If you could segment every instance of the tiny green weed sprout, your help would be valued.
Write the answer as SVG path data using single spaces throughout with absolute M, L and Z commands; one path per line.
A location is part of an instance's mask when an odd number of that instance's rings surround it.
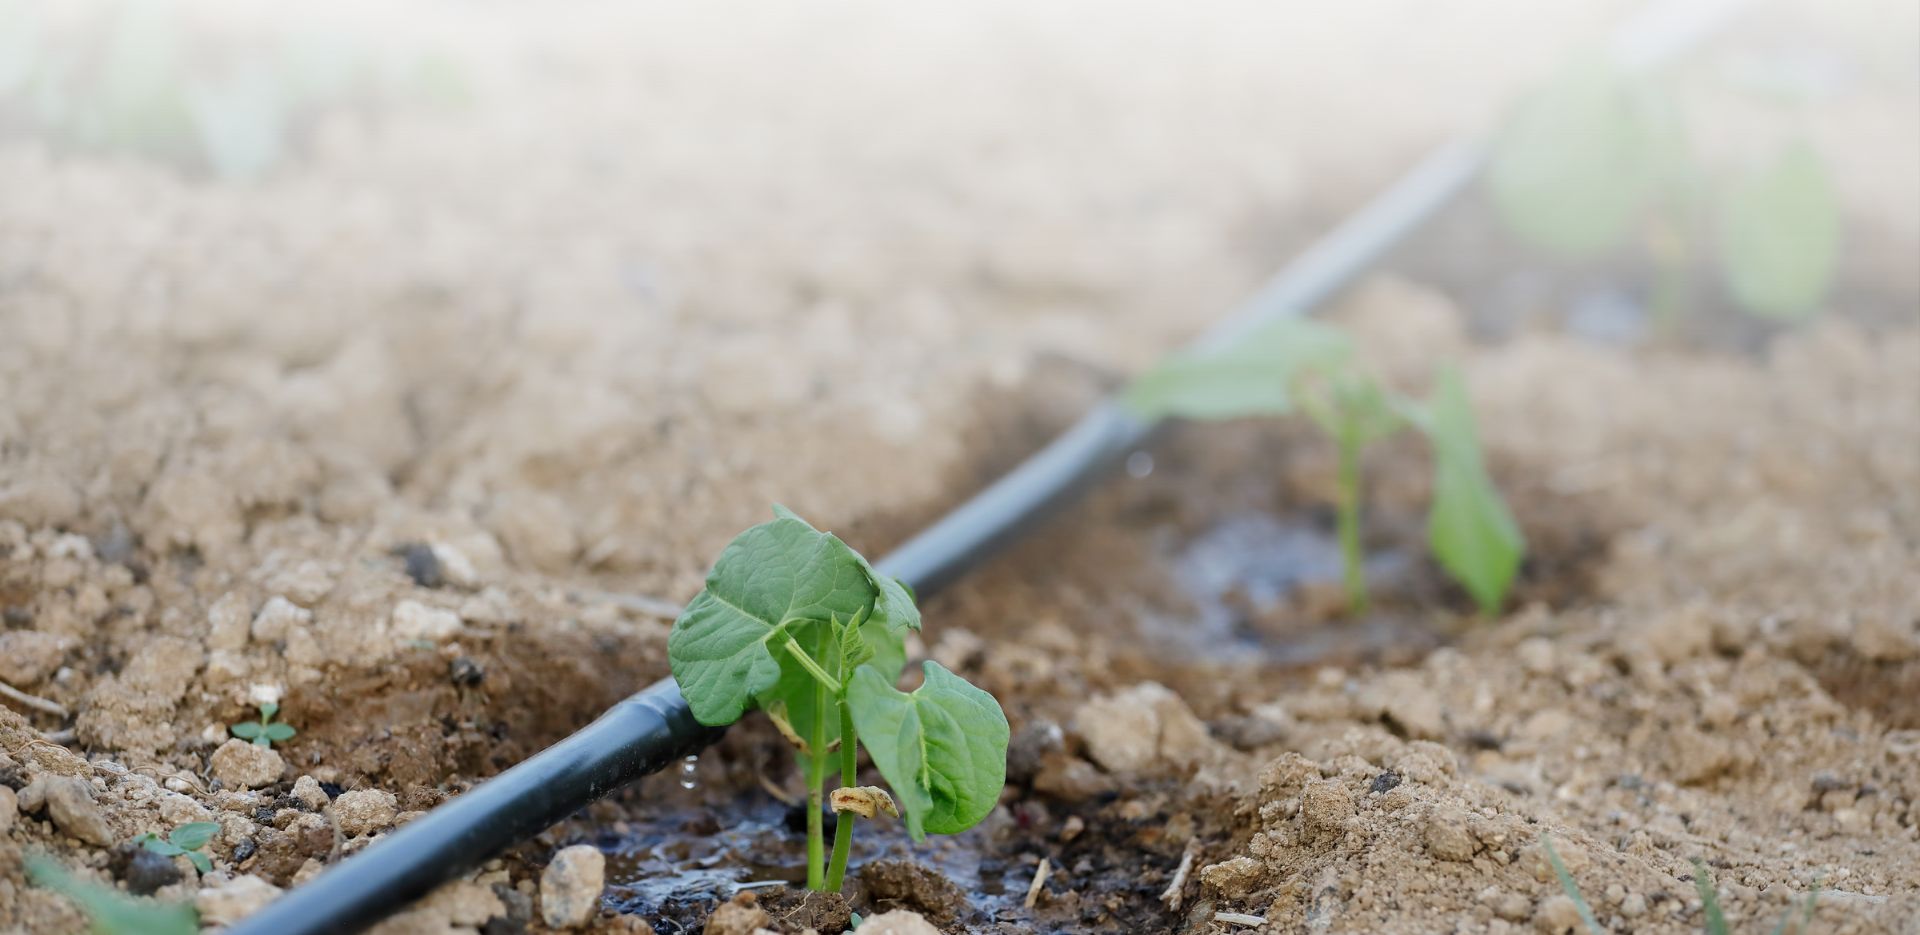
M 186 823 L 174 829 L 164 839 L 152 831 L 141 835 L 133 840 L 148 850 L 166 857 L 186 856 L 202 875 L 212 870 L 210 859 L 201 850 L 222 827 L 217 823 L 208 821 Z
M 196 935 L 199 930 L 199 918 L 190 905 L 160 903 L 153 900 L 129 896 L 110 887 L 84 881 L 75 877 L 50 858 L 35 854 L 26 859 L 27 876 L 34 884 L 56 892 L 78 905 L 90 918 L 93 935 Z
M 1548 859 L 1550 865 L 1564 892 L 1573 903 L 1589 935 L 1604 935 L 1604 931 L 1598 923 L 1590 907 L 1576 883 L 1553 847 L 1551 836 L 1543 832 L 1541 839 L 1541 846 Z
M 925 662 L 923 683 L 910 693 L 894 687 L 906 663 L 904 635 L 922 624 L 913 596 L 904 584 L 875 570 L 860 554 L 783 507 L 775 506 L 775 519 L 744 530 L 720 554 L 702 589 L 675 622 L 668 639 L 669 666 L 698 721 L 715 726 L 732 723 L 753 707 L 764 711 L 795 749 L 808 792 L 808 887 L 837 891 L 843 883 L 856 818 L 898 813 L 916 842 L 928 833 L 951 834 L 971 828 L 992 810 L 1004 785 L 1009 726 L 994 697 L 932 661 Z M 840 787 L 832 795 L 837 817 L 831 856 L 826 855 L 822 817 L 827 772 L 837 761 Z M 858 784 L 857 749 L 862 741 L 893 794 Z
M 1691 860 L 1695 871 L 1694 878 L 1696 889 L 1701 899 L 1704 919 L 1703 926 L 1708 935 L 1729 935 L 1729 926 L 1718 900 L 1716 887 L 1709 869 L 1704 861 L 1697 857 Z
M 1571 259 L 1594 259 L 1636 244 L 1653 269 L 1651 303 L 1658 325 L 1671 330 L 1690 299 L 1695 266 L 1712 261 L 1733 304 L 1754 315 L 1784 321 L 1801 319 L 1817 309 L 1836 273 L 1841 231 L 1839 199 L 1825 164 L 1805 140 L 1794 137 L 1741 172 L 1705 165 L 1687 143 L 1686 123 L 1670 89 L 1591 60 L 1570 67 L 1520 102 L 1496 139 L 1486 179 L 1492 203 L 1509 228 L 1532 245 Z
M 231 725 L 230 730 L 235 737 L 248 740 L 257 746 L 269 747 L 276 742 L 283 742 L 294 737 L 298 731 L 290 725 L 273 720 L 280 709 L 277 702 L 266 702 L 259 705 L 260 716 L 257 721 L 246 721 Z
M 1486 470 L 1473 415 L 1459 374 L 1444 370 L 1430 399 L 1413 401 L 1393 394 L 1359 365 L 1350 338 L 1335 328 L 1300 317 L 1283 318 L 1221 351 L 1180 353 L 1134 382 L 1123 395 L 1122 403 L 1145 420 L 1167 417 L 1218 419 L 1305 413 L 1334 440 L 1338 456 L 1337 523 L 1349 609 L 1360 613 L 1368 603 L 1360 529 L 1362 455 L 1366 447 L 1408 426 L 1420 430 L 1433 452 L 1434 481 L 1429 520 L 1429 546 L 1439 564 L 1490 614 L 1503 603 L 1524 552 L 1524 539 Z

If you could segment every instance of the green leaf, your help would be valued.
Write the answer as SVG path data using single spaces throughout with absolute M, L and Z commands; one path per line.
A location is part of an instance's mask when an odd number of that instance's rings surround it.
M 870 619 L 885 628 L 896 632 L 921 629 L 921 620 L 914 596 L 910 588 L 900 579 L 879 573 L 862 555 L 848 546 L 847 550 L 858 563 L 875 592 Z M 773 508 L 777 518 L 796 520 L 819 532 L 816 528 L 783 505 L 775 504 Z
M 212 868 L 211 862 L 207 855 L 196 850 L 189 850 L 185 854 L 200 874 L 205 874 L 211 872 Z
M 1356 372 L 1344 371 L 1333 375 L 1326 381 L 1322 392 L 1306 391 L 1299 396 L 1302 409 L 1329 435 L 1362 448 L 1397 431 L 1406 422 L 1394 400 L 1376 380 Z
M 698 721 L 719 726 L 736 721 L 751 701 L 780 681 L 783 663 L 775 658 L 770 642 L 796 622 L 829 620 L 836 614 L 851 617 L 869 609 L 876 599 L 863 562 L 837 537 L 820 532 L 782 508 L 776 508 L 777 519 L 746 529 L 723 550 L 703 588 L 676 621 L 667 641 L 670 667 Z
M 184 904 L 164 904 L 125 895 L 112 888 L 79 880 L 49 858 L 36 855 L 28 858 L 26 864 L 28 877 L 35 884 L 61 894 L 74 902 L 90 917 L 95 935 L 198 935 L 199 918 L 191 906 Z
M 261 716 L 260 720 L 264 723 L 272 720 L 281 708 L 277 702 L 264 702 L 259 707 Z
M 850 672 L 857 667 L 870 661 L 875 657 L 875 651 L 865 638 L 862 626 L 863 621 L 856 620 L 840 626 L 839 653 L 843 672 Z
M 872 657 L 864 664 L 877 670 L 890 682 L 897 681 L 906 664 L 906 653 L 903 633 L 890 627 L 883 622 L 869 619 L 861 624 L 862 638 L 872 652 Z
M 1834 278 L 1838 258 L 1841 221 L 1837 197 L 1825 165 L 1810 146 L 1802 142 L 1785 150 L 1768 166 L 1724 190 L 1719 201 L 1718 248 L 1722 276 L 1735 301 L 1756 315 L 1782 320 L 1801 319 L 1816 310 Z
M 1496 139 L 1487 176 L 1495 207 L 1519 236 L 1545 249 L 1575 257 L 1589 257 L 1622 245 L 1631 224 L 1641 216 L 1660 183 L 1670 178 L 1681 158 L 1678 125 L 1670 108 L 1662 106 L 1648 86 L 1635 83 L 1599 61 L 1587 61 L 1570 68 L 1522 101 Z
M 185 853 L 185 849 L 152 833 L 148 833 L 135 839 L 136 842 L 141 844 L 145 849 L 163 856 L 172 857 Z
M 955 834 L 975 825 L 994 808 L 1004 784 L 1009 726 L 999 705 L 992 696 L 930 660 L 924 664 L 925 680 L 913 693 L 902 693 L 871 666 L 858 668 L 849 684 L 847 699 L 860 739 L 899 800 L 910 835 L 920 841 L 926 833 Z
M 1349 339 L 1335 328 L 1298 316 L 1286 316 L 1256 331 L 1230 347 L 1214 352 L 1182 352 L 1135 380 L 1121 396 L 1122 404 L 1140 417 L 1149 421 L 1172 416 L 1200 419 L 1223 419 L 1287 413 L 1293 408 L 1296 382 L 1308 373 L 1333 370 L 1350 360 L 1353 348 Z
M 1443 568 L 1468 591 L 1486 613 L 1497 611 L 1518 569 L 1524 549 L 1524 539 L 1485 468 L 1471 407 L 1459 372 L 1449 369 L 1443 373 L 1420 424 L 1432 443 L 1435 474 L 1429 525 L 1430 548 Z
M 168 839 L 172 844 L 187 850 L 197 850 L 206 845 L 211 838 L 221 830 L 221 824 L 209 821 L 188 822 L 176 828 L 168 835 Z
M 296 735 L 297 730 L 288 724 L 275 722 L 266 726 L 264 736 L 271 741 L 278 742 L 287 740 Z
M 233 735 L 241 739 L 253 740 L 262 737 L 265 730 L 260 723 L 251 721 L 232 724 L 230 728 Z

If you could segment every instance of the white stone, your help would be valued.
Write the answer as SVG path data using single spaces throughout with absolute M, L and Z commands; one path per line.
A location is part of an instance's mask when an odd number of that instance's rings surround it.
M 564 929 L 584 925 L 594 914 L 604 887 L 605 857 L 599 850 L 589 845 L 576 845 L 559 851 L 542 874 L 540 884 L 540 906 L 543 920 L 549 928 Z
M 428 606 L 412 600 L 404 600 L 395 605 L 391 615 L 391 631 L 395 638 L 401 640 L 424 640 L 436 642 L 450 638 L 460 633 L 462 628 L 461 618 L 452 611 Z

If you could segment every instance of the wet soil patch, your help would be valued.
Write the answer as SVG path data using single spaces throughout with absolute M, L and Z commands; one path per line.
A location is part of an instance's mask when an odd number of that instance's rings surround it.
M 1169 812 L 1171 796 L 1150 791 L 1121 799 L 1070 804 L 1028 794 L 971 831 L 914 845 L 897 823 L 863 823 L 856 834 L 844 903 L 864 915 L 901 908 L 919 912 L 944 930 L 957 932 L 1112 931 L 1156 930 L 1168 919 L 1159 899 L 1190 840 L 1200 835 L 1227 833 L 1186 812 Z M 706 805 L 672 809 L 651 808 L 627 820 L 581 831 L 608 855 L 606 908 L 647 918 L 659 933 L 699 932 L 712 910 L 741 892 L 754 892 L 771 916 L 817 917 L 831 923 L 837 907 L 808 903 L 804 896 L 805 822 L 791 820 L 797 813 L 767 796 L 749 791 Z M 655 776 L 636 793 L 643 800 L 670 793 Z M 1031 889 L 1043 859 L 1049 872 L 1038 890 Z

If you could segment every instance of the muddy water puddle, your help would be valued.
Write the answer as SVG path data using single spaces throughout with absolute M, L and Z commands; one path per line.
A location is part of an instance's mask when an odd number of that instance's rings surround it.
M 805 882 L 804 809 L 784 805 L 763 794 L 746 793 L 716 804 L 640 815 L 607 829 L 595 842 L 608 856 L 606 904 L 618 912 L 640 914 L 662 935 L 699 931 L 712 908 L 744 890 L 770 895 L 782 887 L 799 889 Z M 974 926 L 1013 919 L 1033 869 L 1002 857 L 993 837 L 1001 829 L 992 822 L 960 835 L 935 837 L 915 846 L 897 823 L 863 823 L 854 838 L 847 892 L 859 912 L 882 911 L 890 900 L 875 899 L 858 877 L 860 868 L 885 860 L 909 861 L 938 872 L 965 894 L 965 907 L 955 907 L 959 920 Z M 827 834 L 831 838 L 833 818 L 827 818 Z
M 1306 667 L 1330 661 L 1372 657 L 1391 647 L 1433 647 L 1437 639 L 1423 623 L 1392 610 L 1398 596 L 1418 586 L 1421 568 L 1405 550 L 1389 549 L 1368 554 L 1364 566 L 1370 592 L 1383 609 L 1354 619 L 1303 608 L 1308 588 L 1327 594 L 1341 582 L 1342 562 L 1335 533 L 1307 519 L 1252 512 L 1227 515 L 1188 538 L 1171 529 L 1155 531 L 1153 551 L 1190 609 L 1181 613 L 1143 607 L 1136 619 L 1143 636 L 1190 653 L 1198 660 L 1252 662 L 1289 668 Z

